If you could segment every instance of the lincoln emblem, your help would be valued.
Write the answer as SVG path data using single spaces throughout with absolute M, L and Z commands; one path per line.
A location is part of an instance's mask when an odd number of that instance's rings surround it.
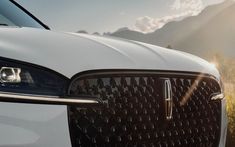
M 163 93 L 165 108 L 165 117 L 167 120 L 171 120 L 172 119 L 173 103 L 172 94 L 172 90 L 171 83 L 169 79 L 164 79 L 163 88 Z

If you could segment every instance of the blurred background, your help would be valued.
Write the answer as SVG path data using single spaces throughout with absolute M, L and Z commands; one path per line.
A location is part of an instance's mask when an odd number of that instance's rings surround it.
M 91 0 L 69 0 L 42 0 L 38 1 L 26 0 L 16 0 L 22 5 L 49 26 L 52 30 L 56 30 L 99 35 L 111 36 L 140 41 L 176 50 L 180 50 L 197 55 L 207 60 L 216 66 L 220 71 L 223 78 L 226 96 L 228 103 L 227 107 L 229 122 L 227 147 L 235 147 L 235 14 L 235 4 L 234 0 L 208 0 L 204 1 L 200 0 L 150 0 L 146 1 L 140 0 L 128 0 L 124 1 L 106 0 L 101 0 L 97 1 Z

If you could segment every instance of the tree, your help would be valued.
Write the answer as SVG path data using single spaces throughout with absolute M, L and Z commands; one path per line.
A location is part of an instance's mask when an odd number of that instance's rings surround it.
M 165 48 L 172 49 L 174 48 L 170 45 L 169 45 Z
M 88 34 L 88 32 L 84 30 L 80 30 L 76 32 L 79 33 Z
M 93 35 L 100 35 L 100 33 L 96 32 L 94 32 Z

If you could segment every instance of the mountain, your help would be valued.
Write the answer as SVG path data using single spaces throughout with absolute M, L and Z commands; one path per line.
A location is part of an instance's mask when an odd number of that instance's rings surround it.
M 164 47 L 170 46 L 178 50 L 184 51 L 195 54 L 201 56 L 209 56 L 212 54 L 223 54 L 230 57 L 235 57 L 235 14 L 235 2 L 228 0 L 222 3 L 210 6 L 204 9 L 199 15 L 186 18 L 180 21 L 175 21 L 167 23 L 164 27 L 155 31 L 156 32 L 146 34 L 127 29 L 122 29 L 110 34 L 110 35 L 123 38 L 140 41 Z

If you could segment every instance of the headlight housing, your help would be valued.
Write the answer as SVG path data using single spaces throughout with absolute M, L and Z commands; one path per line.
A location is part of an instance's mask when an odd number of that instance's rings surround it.
M 27 65 L 21 62 L 13 61 L 5 59 L 0 59 L 0 91 L 5 92 L 17 93 L 30 94 L 43 95 L 60 96 L 64 96 L 66 93 L 66 88 L 68 83 L 68 79 L 65 77 L 55 72 L 48 69 L 47 69 L 33 65 Z
M 31 64 L 13 60 L 2 58 L 0 58 L 0 101 L 9 102 L 15 102 L 45 104 L 52 104 L 73 105 L 86 106 L 86 104 L 97 104 L 101 101 L 95 98 L 83 97 L 84 96 L 78 97 L 67 97 L 67 88 L 70 80 L 64 76 L 56 72 L 46 68 Z

